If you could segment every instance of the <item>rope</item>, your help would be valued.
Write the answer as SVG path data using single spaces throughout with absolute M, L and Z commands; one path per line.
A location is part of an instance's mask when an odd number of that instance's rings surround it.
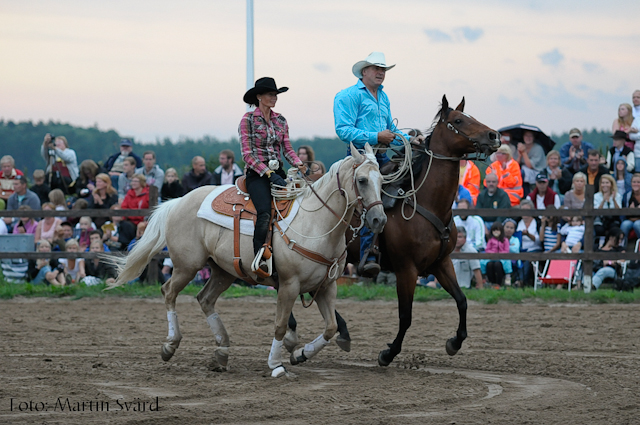
M 325 233 L 321 235 L 313 237 L 302 234 L 297 231 L 290 225 L 289 225 L 287 230 L 290 230 L 299 236 L 309 239 L 319 239 L 324 237 L 328 235 L 334 231 L 341 223 L 345 221 L 344 219 L 349 209 L 357 202 L 357 197 L 353 202 L 349 202 L 348 195 L 343 188 L 342 191 L 347 202 L 345 209 L 342 215 L 336 224 L 332 229 Z M 276 213 L 278 217 L 278 221 L 285 219 L 281 214 L 276 207 Z M 328 196 L 327 203 L 330 198 L 337 190 L 335 190 Z M 274 200 L 274 206 L 275 204 L 275 198 Z

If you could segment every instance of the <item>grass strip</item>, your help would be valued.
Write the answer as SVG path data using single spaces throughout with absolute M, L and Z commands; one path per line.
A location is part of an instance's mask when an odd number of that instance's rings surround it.
M 494 304 L 503 302 L 516 304 L 526 302 L 599 304 L 606 303 L 640 303 L 640 291 L 630 292 L 619 292 L 609 289 L 603 289 L 586 294 L 582 291 L 570 291 L 545 288 L 534 291 L 532 287 L 524 289 L 492 290 L 483 290 L 467 289 L 463 290 L 468 300 L 479 302 L 485 304 Z M 135 283 L 106 291 L 104 284 L 89 286 L 82 284 L 63 287 L 57 287 L 46 285 L 35 285 L 28 283 L 10 283 L 0 277 L 0 299 L 11 299 L 17 297 L 40 297 L 57 298 L 68 297 L 72 299 L 116 297 L 135 297 L 144 298 L 161 297 L 160 286 Z M 385 301 L 397 301 L 396 287 L 372 284 L 338 285 L 338 298 L 362 301 L 380 300 Z M 238 298 L 252 296 L 276 298 L 275 290 L 234 285 L 222 294 L 222 298 Z M 417 287 L 413 299 L 418 302 L 453 300 L 446 291 L 421 287 Z M 189 284 L 180 294 L 195 296 L 203 286 Z

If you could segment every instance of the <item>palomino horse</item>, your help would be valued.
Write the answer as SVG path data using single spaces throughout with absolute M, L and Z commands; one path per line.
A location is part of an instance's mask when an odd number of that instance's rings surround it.
M 295 351 L 291 357 L 294 364 L 313 357 L 331 340 L 337 329 L 335 316 L 336 280 L 344 270 L 346 244 L 344 235 L 355 209 L 366 211 L 366 221 L 372 229 L 382 230 L 387 220 L 380 201 L 382 179 L 371 147 L 367 143 L 364 155 L 352 148 L 353 156 L 335 163 L 325 175 L 304 191 L 300 197 L 300 208 L 285 233 L 291 240 L 288 245 L 276 231 L 272 241 L 274 263 L 279 279 L 268 278 L 265 283 L 278 287 L 275 333 L 268 361 L 274 377 L 285 374 L 281 351 L 289 317 L 297 296 L 312 291 L 325 323 L 325 331 L 312 342 Z M 154 211 L 144 235 L 129 255 L 119 260 L 119 276 L 113 286 L 119 286 L 139 276 L 151 259 L 167 245 L 174 267 L 172 276 L 162 287 L 167 313 L 169 330 L 167 340 L 162 347 L 162 358 L 166 361 L 172 357 L 182 338 L 175 309 L 177 295 L 208 262 L 212 268 L 212 275 L 197 296 L 217 344 L 215 359 L 223 370 L 227 366 L 229 342 L 228 334 L 215 308 L 216 301 L 238 276 L 234 268 L 233 260 L 234 232 L 196 216 L 196 212 L 213 187 L 209 186 L 196 189 L 182 198 L 163 203 Z M 253 257 L 253 245 L 251 236 L 241 236 L 241 254 L 245 264 L 250 264 Z M 332 260 L 332 264 L 326 265 L 305 257 L 296 251 L 296 245 Z

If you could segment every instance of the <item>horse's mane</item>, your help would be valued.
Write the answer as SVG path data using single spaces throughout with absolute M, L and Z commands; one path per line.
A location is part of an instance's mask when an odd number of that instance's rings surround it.
M 317 188 L 327 183 L 336 176 L 337 173 L 343 162 L 347 160 L 347 158 L 335 162 L 332 164 L 327 172 L 312 184 L 316 188 Z M 308 184 L 307 186 L 303 191 L 301 195 L 301 200 L 312 194 L 311 188 Z
M 340 168 L 345 161 L 352 160 L 353 156 L 349 156 L 332 164 L 328 171 L 321 177 L 313 183 L 314 189 L 316 189 L 326 184 L 336 176 Z M 301 200 L 305 199 L 308 195 L 312 194 L 311 187 L 310 189 L 309 184 L 303 191 L 301 195 Z M 370 154 L 362 153 L 366 158 L 375 163 L 378 163 L 374 154 Z

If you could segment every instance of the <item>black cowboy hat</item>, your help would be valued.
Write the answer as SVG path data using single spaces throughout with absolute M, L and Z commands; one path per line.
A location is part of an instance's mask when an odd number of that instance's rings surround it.
M 609 136 L 610 138 L 615 139 L 621 139 L 627 141 L 631 141 L 629 138 L 628 133 L 625 132 L 620 130 L 616 130 L 614 134 L 611 136 Z
M 251 105 L 258 105 L 257 95 L 265 93 L 270 92 L 282 93 L 288 91 L 288 87 L 277 88 L 277 86 L 274 79 L 270 77 L 264 77 L 257 80 L 254 87 L 248 90 L 245 94 L 243 98 L 244 102 Z

